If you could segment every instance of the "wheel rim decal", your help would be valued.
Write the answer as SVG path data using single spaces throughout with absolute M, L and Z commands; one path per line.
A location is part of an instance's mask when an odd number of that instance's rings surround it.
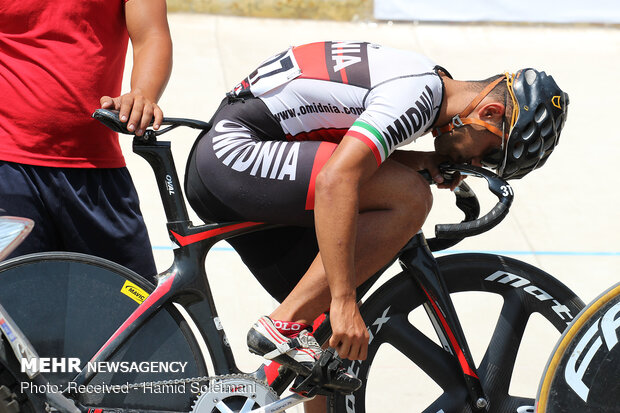
M 567 348 L 570 344 L 575 335 L 579 333 L 582 327 L 589 319 L 591 315 L 604 305 L 620 291 L 620 285 L 614 288 L 596 300 L 596 302 L 582 314 L 577 316 L 575 322 L 566 333 L 554 354 L 553 359 L 549 362 L 549 366 L 543 379 L 539 396 L 537 399 L 536 413 L 544 413 L 546 409 L 547 400 L 549 396 L 549 389 L 559 363 Z M 538 405 L 542 401 L 542 406 Z

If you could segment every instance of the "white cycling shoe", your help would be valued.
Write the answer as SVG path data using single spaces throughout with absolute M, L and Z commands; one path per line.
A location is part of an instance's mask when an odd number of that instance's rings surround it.
M 335 358 L 332 350 L 323 356 L 323 351 L 318 343 L 308 330 L 302 330 L 296 338 L 289 338 L 283 335 L 278 331 L 270 317 L 263 316 L 252 326 L 247 335 L 247 343 L 250 351 L 263 357 L 281 364 L 289 368 L 299 375 L 305 377 L 313 376 L 311 382 L 319 387 L 342 393 L 350 393 L 358 389 L 362 384 L 359 379 L 345 371 L 340 365 L 340 360 Z

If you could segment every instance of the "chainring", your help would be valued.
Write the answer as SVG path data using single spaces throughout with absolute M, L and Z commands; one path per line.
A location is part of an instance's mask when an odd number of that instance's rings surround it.
M 276 393 L 263 381 L 257 379 L 251 375 L 239 374 L 217 376 L 206 385 L 204 385 L 204 390 L 198 395 L 190 413 L 219 413 L 223 411 L 231 411 L 237 413 L 246 413 L 258 408 L 263 407 L 279 399 Z

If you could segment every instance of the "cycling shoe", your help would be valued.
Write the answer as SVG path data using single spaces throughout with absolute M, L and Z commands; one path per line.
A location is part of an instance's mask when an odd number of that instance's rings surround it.
M 360 380 L 347 372 L 341 367 L 341 361 L 331 349 L 323 351 L 313 336 L 306 330 L 302 330 L 296 338 L 290 339 L 280 333 L 269 317 L 263 316 L 252 326 L 247 336 L 247 343 L 250 351 L 265 358 L 279 363 L 289 368 L 299 375 L 308 378 L 301 381 L 306 385 L 295 386 L 299 393 L 309 393 L 310 387 L 320 387 L 342 393 L 350 393 L 358 389 L 362 384 Z

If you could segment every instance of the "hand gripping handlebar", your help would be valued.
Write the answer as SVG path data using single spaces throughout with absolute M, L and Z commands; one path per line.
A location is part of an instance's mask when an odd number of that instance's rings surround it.
M 472 175 L 486 180 L 490 191 L 499 199 L 496 205 L 485 215 L 477 219 L 469 220 L 466 216 L 466 220 L 457 224 L 439 224 L 435 226 L 435 234 L 438 239 L 454 239 L 463 238 L 480 234 L 485 232 L 493 228 L 503 220 L 507 214 L 512 203 L 514 194 L 511 187 L 506 181 L 487 169 L 470 165 L 460 164 L 458 165 L 442 165 L 440 168 L 443 173 L 449 173 L 458 172 L 462 175 Z M 467 186 L 465 191 L 454 191 L 457 198 L 457 206 L 461 203 L 466 201 L 467 197 L 475 196 Z

